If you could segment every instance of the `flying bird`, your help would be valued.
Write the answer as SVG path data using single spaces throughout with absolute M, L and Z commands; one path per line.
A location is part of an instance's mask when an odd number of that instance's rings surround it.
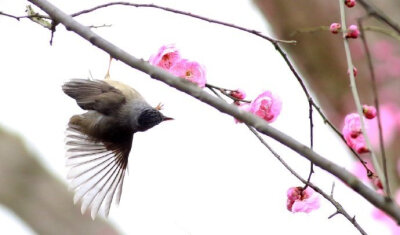
M 81 211 L 83 215 L 90 207 L 92 220 L 101 212 L 107 217 L 113 200 L 118 204 L 121 196 L 124 178 L 127 167 L 129 154 L 131 150 L 134 133 L 146 131 L 164 121 L 173 119 L 163 115 L 160 111 L 162 105 L 152 108 L 136 90 L 127 85 L 117 81 L 108 79 L 103 80 L 73 79 L 62 86 L 64 93 L 76 100 L 79 107 L 88 111 L 82 114 L 72 116 L 69 121 L 66 133 L 67 165 L 70 168 L 67 177 L 70 181 L 70 187 L 75 191 L 74 202 L 82 201 Z

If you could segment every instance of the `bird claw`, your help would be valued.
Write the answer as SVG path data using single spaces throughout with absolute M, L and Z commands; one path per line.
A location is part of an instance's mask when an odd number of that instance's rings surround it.
M 161 103 L 159 103 L 155 108 L 155 109 L 160 111 L 161 110 L 162 110 L 164 105 Z

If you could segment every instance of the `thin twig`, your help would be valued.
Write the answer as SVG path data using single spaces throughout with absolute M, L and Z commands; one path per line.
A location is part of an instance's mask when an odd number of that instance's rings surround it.
M 296 35 L 296 34 L 303 33 L 312 33 L 324 31 L 329 31 L 330 29 L 330 27 L 328 26 L 317 26 L 315 27 L 311 27 L 301 28 L 296 30 L 289 35 L 292 37 Z
M 108 27 L 112 27 L 112 25 L 110 24 L 105 24 L 101 25 L 91 25 L 87 27 L 94 29 Z
M 313 127 L 314 127 L 313 120 L 313 107 L 311 102 L 309 102 L 309 116 L 310 134 L 310 149 L 313 149 L 314 136 Z M 303 189 L 305 190 L 308 186 L 311 179 L 311 177 L 314 172 L 314 166 L 313 162 L 310 162 L 310 170 L 308 178 L 306 183 Z
M 400 34 L 394 31 L 385 29 L 385 28 L 380 27 L 376 26 L 364 26 L 363 30 L 365 31 L 369 31 L 381 33 L 391 37 L 397 40 L 398 41 L 400 41 Z
M 375 168 L 376 172 L 381 180 L 385 181 L 385 176 L 380 167 L 379 162 L 371 146 L 368 134 L 367 135 L 365 124 L 363 117 L 363 113 L 360 99 L 358 93 L 354 75 L 353 71 L 354 67 L 352 63 L 351 53 L 349 47 L 348 40 L 346 37 L 346 33 L 347 29 L 346 26 L 344 0 L 339 0 L 340 10 L 341 21 L 343 32 L 343 38 L 344 46 L 346 57 L 348 68 L 349 73 L 350 81 L 350 86 L 357 111 L 360 117 L 361 128 L 362 134 L 366 143 L 366 145 L 369 150 L 371 154 L 372 161 Z M 383 187 L 388 197 L 389 196 L 386 187 Z
M 215 88 L 208 86 L 206 86 L 209 90 L 213 92 L 218 98 L 223 99 L 222 96 L 219 95 L 218 92 L 215 91 Z
M 237 99 L 239 98 L 234 97 L 227 92 L 231 92 L 234 91 L 234 90 L 223 88 L 207 83 L 206 86 L 207 88 L 211 89 L 215 89 L 221 92 L 221 94 L 225 95 L 226 96 L 234 101 L 249 103 L 251 103 L 251 101 L 242 99 Z
M 0 11 L 0 15 L 1 15 L 15 19 L 19 21 L 21 20 L 19 19 L 26 19 L 37 18 L 50 19 L 50 17 L 48 16 L 42 15 L 37 13 L 33 15 L 31 15 L 17 16 L 13 15 Z
M 332 184 L 330 196 L 333 198 L 334 191 L 335 187 L 335 182 L 332 183 Z
M 337 211 L 335 212 L 331 215 L 327 218 L 330 219 L 339 214 L 341 214 L 341 212 Z M 352 223 L 353 219 L 353 218 L 351 218 L 350 220 Z
M 254 128 L 248 125 L 247 126 L 250 130 L 259 140 L 275 157 L 288 171 L 303 183 L 314 189 L 314 191 L 315 191 L 321 195 L 327 200 L 337 209 L 337 213 L 341 214 L 354 225 L 355 228 L 362 234 L 367 234 L 357 222 L 354 218 L 350 216 L 340 203 L 335 200 L 332 196 L 330 196 L 317 186 L 310 182 L 308 182 L 303 178 L 295 171 L 282 159 L 280 155 L 273 150 L 270 146 L 260 135 Z
M 73 17 L 80 16 L 80 15 L 89 13 L 102 8 L 119 5 L 127 6 L 138 7 L 152 8 L 159 9 L 177 14 L 189 16 L 201 20 L 233 28 L 250 33 L 274 43 L 284 43 L 293 44 L 297 42 L 293 40 L 286 40 L 274 39 L 265 35 L 260 32 L 256 30 L 250 29 L 221 21 L 202 16 L 195 14 L 174 9 L 153 4 L 139 4 L 127 2 L 123 2 L 119 1 L 120 2 L 112 2 L 96 6 L 92 8 L 83 10 L 70 15 Z
M 385 151 L 383 135 L 382 130 L 382 122 L 381 117 L 379 97 L 378 93 L 376 80 L 374 68 L 368 44 L 367 43 L 366 38 L 364 34 L 362 19 L 361 18 L 357 20 L 359 21 L 358 22 L 361 33 L 362 44 L 363 44 L 367 59 L 368 65 L 370 71 L 371 83 L 373 97 L 375 108 L 376 106 L 377 114 L 378 129 L 379 137 L 379 141 L 381 153 L 383 169 L 385 178 L 385 185 L 386 191 L 389 196 L 391 195 L 390 190 L 388 177 L 387 166 L 387 161 Z
M 364 8 L 370 16 L 372 16 L 391 27 L 394 30 L 398 33 L 400 34 L 400 27 L 397 23 L 392 20 L 387 16 L 379 9 L 375 6 L 368 2 L 370 1 L 367 0 L 357 0 Z

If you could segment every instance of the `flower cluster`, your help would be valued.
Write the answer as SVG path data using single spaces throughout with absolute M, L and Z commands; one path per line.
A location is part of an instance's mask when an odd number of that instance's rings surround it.
M 173 45 L 165 45 L 167 46 L 162 46 L 159 50 L 157 54 L 150 56 L 149 63 L 156 66 L 168 71 L 174 75 L 192 82 L 196 84 L 201 88 L 205 87 L 206 82 L 206 78 L 205 69 L 202 65 L 197 62 L 188 60 L 181 57 L 180 53 L 177 48 Z
M 351 38 L 355 39 L 359 37 L 360 33 L 359 29 L 358 29 L 357 25 L 350 25 L 347 30 L 345 36 L 347 38 Z M 335 22 L 330 25 L 329 29 L 331 33 L 336 34 L 340 31 L 341 27 L 341 24 Z M 356 4 L 356 0 L 344 0 L 345 5 L 350 8 L 354 7 Z
M 359 154 L 369 152 L 369 150 L 366 145 L 364 137 L 362 134 L 361 127 L 361 120 L 360 116 L 356 113 L 350 113 L 352 114 L 348 114 L 345 118 L 344 126 L 342 130 L 342 133 L 345 139 L 348 146 L 354 150 Z
M 287 194 L 287 209 L 292 212 L 294 213 L 299 212 L 303 212 L 308 213 L 320 207 L 319 197 L 318 196 L 312 188 L 308 187 L 304 190 L 303 187 L 292 187 L 288 189 Z
M 281 99 L 276 95 L 269 91 L 265 91 L 259 95 L 251 103 L 236 101 L 235 104 L 239 106 L 240 109 L 250 112 L 258 116 L 268 122 L 271 123 L 276 120 L 279 115 L 281 111 L 282 105 Z M 239 100 L 243 100 L 246 96 L 243 90 L 238 89 L 230 92 L 231 96 Z M 236 122 L 240 122 L 237 119 Z

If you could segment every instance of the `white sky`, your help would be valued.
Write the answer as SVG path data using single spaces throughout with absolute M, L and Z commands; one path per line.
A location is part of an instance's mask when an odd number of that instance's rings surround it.
M 112 207 L 109 219 L 125 234 L 209 234 L 358 234 L 357 230 L 340 215 L 327 219 L 336 210 L 327 202 L 321 199 L 321 209 L 308 214 L 292 214 L 286 210 L 286 191 L 289 187 L 301 185 L 258 141 L 243 125 L 235 124 L 233 119 L 200 102 L 114 60 L 111 71 L 112 79 L 120 80 L 136 88 L 154 106 L 160 102 L 164 103 L 164 113 L 175 118 L 173 122 L 164 123 L 146 132 L 135 135 L 129 166 L 120 207 Z M 96 29 L 97 33 L 139 58 L 148 59 L 161 45 L 175 43 L 184 57 L 200 62 L 206 66 L 208 83 L 229 88 L 243 88 L 252 100 L 265 89 L 279 94 L 283 101 L 283 111 L 273 126 L 292 136 L 303 143 L 308 144 L 308 104 L 299 86 L 279 55 L 268 42 L 246 33 L 186 17 L 153 9 L 121 7 L 111 7 L 76 19 L 86 25 L 112 24 L 111 28 Z M 57 27 L 53 46 L 49 46 L 50 32 L 26 19 L 20 22 L 0 16 L 1 41 L 0 46 L 1 81 L 0 92 L 0 124 L 24 136 L 33 152 L 38 153 L 42 161 L 56 176 L 65 181 L 64 152 L 64 129 L 70 116 L 81 111 L 73 101 L 61 92 L 61 84 L 71 78 L 88 78 L 90 71 L 94 78 L 103 78 L 107 69 L 108 55 L 61 26 Z M 268 35 L 272 35 L 260 14 L 249 0 L 227 1 L 157 0 L 140 2 L 160 4 L 259 30 Z M 341 183 L 336 181 L 335 197 L 359 222 L 368 233 L 390 234 L 387 228 L 376 222 L 371 222 L 371 205 Z M 315 149 L 324 156 L 350 169 L 352 161 L 342 145 L 324 125 L 315 113 Z M 2 232 L 18 234 L 34 234 L 21 221 L 5 208 L 0 208 L 0 227 Z M 309 163 L 296 154 L 266 138 L 289 163 L 306 178 L 308 172 Z M 107 1 L 68 1 L 51 1 L 69 14 Z M 24 14 L 26 1 L 0 0 L 0 10 L 18 15 Z M 317 168 L 313 180 L 329 193 L 334 178 Z

